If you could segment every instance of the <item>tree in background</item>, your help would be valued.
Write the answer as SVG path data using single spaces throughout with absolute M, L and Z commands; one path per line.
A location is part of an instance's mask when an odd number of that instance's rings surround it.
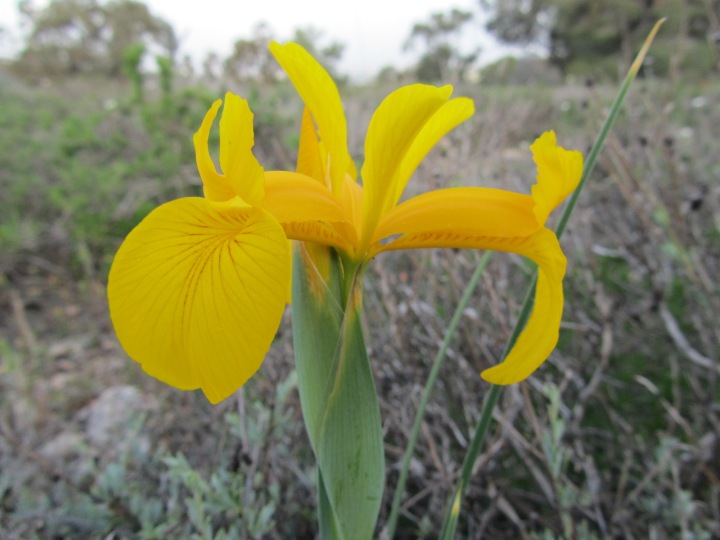
M 325 35 L 324 31 L 318 29 L 311 26 L 296 29 L 291 40 L 301 45 L 314 57 L 321 63 L 334 79 L 342 79 L 337 72 L 337 65 L 341 59 L 345 49 L 345 44 L 334 40 L 326 44 L 322 43 Z
M 275 80 L 281 72 L 280 68 L 275 59 L 270 55 L 268 46 L 270 42 L 277 39 L 268 23 L 260 22 L 253 29 L 249 37 L 236 40 L 231 55 L 224 61 L 223 70 L 226 76 L 237 81 L 271 82 Z M 301 45 L 325 66 L 329 69 L 333 76 L 337 77 L 336 67 L 341 58 L 345 48 L 344 44 L 334 41 L 323 45 L 324 32 L 313 27 L 297 28 L 291 40 Z
M 421 41 L 426 49 L 416 67 L 416 75 L 419 80 L 426 82 L 435 82 L 441 80 L 463 80 L 469 67 L 475 62 L 480 51 L 479 47 L 468 54 L 463 54 L 457 44 L 453 42 L 461 33 L 466 24 L 473 20 L 473 16 L 471 12 L 454 8 L 447 13 L 439 12 L 433 13 L 428 21 L 414 24 L 410 35 L 405 44 L 405 50 L 411 49 L 417 41 Z
M 639 44 L 650 28 L 659 18 L 667 16 L 668 20 L 653 47 L 653 72 L 662 75 L 674 70 L 691 70 L 695 74 L 706 74 L 717 68 L 718 59 L 717 38 L 720 34 L 720 0 L 479 0 L 480 6 L 491 14 L 486 28 L 502 41 L 517 44 L 541 44 L 547 48 L 550 61 L 565 73 L 588 73 L 617 75 L 618 58 L 628 65 Z
M 268 52 L 268 45 L 274 38 L 273 31 L 266 22 L 257 23 L 248 38 L 240 38 L 234 42 L 233 51 L 223 64 L 223 71 L 229 78 L 240 81 L 253 81 L 270 82 L 275 80 L 280 68 Z
M 29 29 L 24 47 L 15 65 L 20 74 L 34 78 L 89 73 L 118 77 L 122 75 L 127 60 L 125 56 L 128 50 L 140 44 L 150 51 L 173 58 L 178 45 L 173 29 L 168 23 L 151 13 L 145 4 L 132 0 L 118 0 L 102 3 L 97 0 L 53 0 L 41 9 L 31 0 L 22 0 L 19 5 L 23 25 Z

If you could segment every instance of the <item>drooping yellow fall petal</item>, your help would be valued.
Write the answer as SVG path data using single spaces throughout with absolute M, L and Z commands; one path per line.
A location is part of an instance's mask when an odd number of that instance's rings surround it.
M 523 243 L 517 252 L 535 261 L 539 268 L 533 309 L 527 323 L 510 352 L 501 363 L 482 372 L 481 376 L 490 383 L 501 385 L 514 384 L 527 378 L 547 359 L 557 344 L 562 316 L 564 301 L 562 281 L 565 273 L 566 259 L 561 250 L 555 234 L 547 228 L 542 228 Z
M 219 159 L 222 172 L 227 182 L 239 197 L 252 206 L 261 206 L 263 201 L 264 189 L 263 169 L 251 151 L 254 144 L 253 115 L 246 100 L 229 92 L 225 96 L 222 115 L 220 122 L 220 148 Z
M 211 402 L 216 403 L 229 396 L 257 371 L 271 343 L 279 324 L 288 294 L 290 261 L 286 238 L 280 225 L 266 211 L 231 204 L 218 205 L 201 198 L 185 198 L 166 203 L 153 211 L 130 233 L 116 254 L 109 276 L 108 295 L 111 316 L 118 338 L 130 357 L 140 363 L 149 374 L 179 389 L 201 388 Z
M 299 173 L 318 180 L 323 186 L 326 186 L 325 174 L 321 150 L 317 135 L 316 129 L 310 112 L 308 108 L 304 106 L 301 128 L 296 171 Z
M 339 196 L 345 174 L 352 168 L 352 162 L 347 146 L 347 127 L 339 93 L 333 80 L 323 67 L 301 46 L 295 43 L 280 44 L 273 41 L 270 45 L 271 52 L 288 76 L 315 120 L 321 141 L 324 145 L 328 156 L 326 176 L 333 192 Z
M 510 238 L 530 236 L 540 228 L 533 212 L 533 200 L 530 196 L 498 189 L 477 187 L 462 187 L 438 190 L 413 197 L 394 208 L 381 219 L 373 238 L 372 254 L 391 249 L 402 249 L 436 247 L 438 240 L 448 244 L 451 240 L 454 248 L 475 248 L 482 237 Z
M 308 176 L 284 171 L 270 171 L 265 174 L 265 198 L 264 207 L 283 227 L 289 239 L 315 242 L 338 248 L 349 253 L 354 253 L 357 245 L 357 234 L 350 217 L 345 212 L 338 201 L 326 187 Z
M 534 309 L 526 326 L 504 362 L 483 372 L 483 378 L 495 384 L 511 384 L 527 377 L 545 361 L 557 343 L 559 327 L 563 308 L 563 296 L 562 281 L 565 272 L 566 260 L 553 231 L 536 225 L 529 196 L 512 193 L 514 202 L 499 192 L 493 195 L 508 211 L 508 215 L 503 219 L 501 209 L 495 210 L 494 223 L 489 225 L 478 211 L 473 228 L 469 207 L 461 207 L 456 211 L 450 203 L 454 198 L 460 206 L 460 200 L 454 196 L 464 191 L 484 188 L 456 188 L 461 190 L 446 199 L 438 197 L 436 205 L 431 204 L 433 192 L 420 197 L 426 198 L 421 207 L 415 208 L 411 204 L 417 197 L 406 202 L 407 212 L 399 205 L 397 219 L 389 213 L 388 220 L 393 226 L 381 226 L 386 233 L 401 235 L 384 245 L 373 245 L 374 253 L 391 250 L 417 248 L 463 248 L 492 250 L 518 253 L 538 263 L 539 273 Z M 493 236 L 492 231 L 501 231 L 501 235 Z M 517 232 L 516 236 L 508 235 L 513 229 Z M 408 232 L 402 235 L 402 229 Z
M 403 87 L 393 92 L 382 102 L 371 119 L 365 143 L 365 163 L 362 169 L 363 189 L 363 238 L 369 240 L 380 218 L 397 203 L 411 175 L 419 163 L 439 139 L 471 115 L 474 109 L 472 101 L 464 97 L 448 101 L 453 90 L 449 85 L 441 88 L 419 84 Z
M 583 166 L 583 158 L 580 152 L 567 150 L 557 145 L 555 131 L 548 131 L 539 137 L 531 146 L 533 157 L 538 169 L 537 183 L 532 186 L 532 195 L 535 202 L 535 213 L 540 224 L 544 224 L 552 210 L 561 204 L 564 199 L 576 188 L 581 178 Z

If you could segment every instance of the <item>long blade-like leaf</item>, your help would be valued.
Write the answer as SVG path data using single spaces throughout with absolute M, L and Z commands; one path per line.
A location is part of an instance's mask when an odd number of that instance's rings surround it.
M 556 228 L 558 239 L 562 236 L 582 189 L 594 168 L 597 159 L 611 128 L 615 121 L 633 81 L 656 34 L 665 19 L 661 19 L 655 25 L 646 39 L 625 78 L 611 107 L 609 114 L 602 126 L 585 162 L 582 177 L 578 187 L 570 197 Z M 482 443 L 488 430 L 493 410 L 499 398 L 501 387 L 492 386 L 486 398 L 482 413 L 468 451 L 463 462 L 461 473 L 452 496 L 449 501 L 440 538 L 444 540 L 450 540 L 454 538 L 464 494 L 470 479 L 475 462 L 482 447 Z M 503 358 L 510 350 L 527 320 L 532 307 L 535 281 L 534 279 L 528 290 L 516 324 L 505 348 Z
M 320 534 L 322 539 L 365 540 L 372 537 L 379 512 L 384 484 L 384 456 L 379 404 L 367 354 L 360 318 L 359 300 L 361 291 L 350 288 L 345 301 L 342 282 L 342 268 L 339 259 L 329 251 L 311 256 L 301 244 L 296 251 L 293 274 L 293 334 L 300 395 L 306 427 L 319 467 L 318 477 Z M 358 278 L 352 282 L 360 287 Z

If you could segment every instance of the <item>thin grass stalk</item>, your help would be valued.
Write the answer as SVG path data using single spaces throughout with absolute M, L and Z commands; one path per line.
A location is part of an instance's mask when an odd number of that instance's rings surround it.
M 560 238 L 564 232 L 582 189 L 593 170 L 600 152 L 647 52 L 660 26 L 664 22 L 664 18 L 655 24 L 634 61 L 611 107 L 609 114 L 602 126 L 586 160 L 580 182 L 566 205 L 556 228 L 556 235 Z M 449 502 L 440 538 L 444 540 L 450 540 L 454 538 L 463 498 L 476 460 L 487 432 L 492 414 L 499 397 L 501 387 L 492 385 L 467 454 L 463 462 L 461 473 L 454 492 Z M 502 355 L 503 359 L 516 340 L 528 317 L 532 308 L 535 284 L 535 278 L 528 290 L 515 326 Z
M 394 494 L 389 517 L 385 529 L 387 538 L 392 538 L 396 529 L 402 498 L 407 480 L 410 463 L 413 455 L 432 390 L 439 375 L 440 370 L 446 357 L 446 353 L 458 327 L 463 314 L 481 277 L 489 262 L 492 251 L 487 251 L 483 255 L 470 280 L 455 310 L 438 352 L 434 360 L 424 388 L 411 431 Z

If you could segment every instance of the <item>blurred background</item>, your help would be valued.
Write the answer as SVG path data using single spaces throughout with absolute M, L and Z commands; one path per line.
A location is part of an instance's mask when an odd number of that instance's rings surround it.
M 199 393 L 176 391 L 144 375 L 119 347 L 107 314 L 105 287 L 111 259 L 125 235 L 155 206 L 177 197 L 202 194 L 191 139 L 209 105 L 228 89 L 248 99 L 255 114 L 255 153 L 266 169 L 294 169 L 302 103 L 266 49 L 270 40 L 301 42 L 335 76 L 345 103 L 351 154 L 362 164 L 364 135 L 374 109 L 391 90 L 408 83 L 454 84 L 456 94 L 474 98 L 477 115 L 442 140 L 416 172 L 407 195 L 447 186 L 483 184 L 527 193 L 536 176 L 528 145 L 542 132 L 554 128 L 561 145 L 587 153 L 635 53 L 656 20 L 666 17 L 562 241 L 569 261 L 560 347 L 530 381 L 505 389 L 463 510 L 459 532 L 462 538 L 720 538 L 720 293 L 720 0 L 505 0 L 332 3 L 320 1 L 234 4 L 212 0 L 196 3 L 117 0 L 25 0 L 0 4 L 0 538 L 311 538 L 316 536 L 313 456 L 303 429 L 293 368 L 289 313 L 260 372 L 235 396 L 212 408 Z M 430 250 L 380 255 L 371 265 L 366 293 L 367 339 L 381 401 L 389 482 L 379 524 L 384 524 L 413 418 L 430 366 L 446 327 L 481 254 L 467 251 Z M 435 538 L 487 389 L 478 372 L 498 361 L 533 269 L 524 259 L 495 253 L 461 325 L 433 397 L 412 466 L 397 538 Z

